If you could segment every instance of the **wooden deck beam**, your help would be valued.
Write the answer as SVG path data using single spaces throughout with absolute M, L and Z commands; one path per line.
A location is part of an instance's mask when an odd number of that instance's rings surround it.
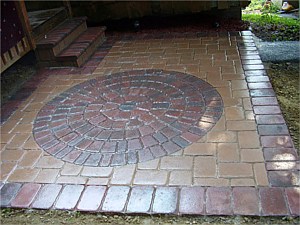
M 27 12 L 26 5 L 25 7 L 25 2 L 24 0 L 20 0 L 15 2 L 16 3 L 16 7 L 20 20 L 21 21 L 24 32 L 28 40 L 30 48 L 35 50 L 36 44 L 32 34 L 32 28 L 30 24 L 29 18 Z

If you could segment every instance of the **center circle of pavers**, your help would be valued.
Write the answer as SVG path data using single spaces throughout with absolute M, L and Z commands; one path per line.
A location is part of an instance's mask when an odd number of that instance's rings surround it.
M 157 70 L 139 70 L 112 74 L 87 81 L 73 87 L 62 93 L 46 104 L 39 112 L 34 122 L 33 134 L 36 141 L 41 148 L 55 157 L 74 164 L 89 166 L 117 166 L 147 161 L 177 152 L 203 137 L 216 123 L 222 115 L 223 109 L 223 103 L 220 95 L 215 88 L 203 80 L 185 73 Z

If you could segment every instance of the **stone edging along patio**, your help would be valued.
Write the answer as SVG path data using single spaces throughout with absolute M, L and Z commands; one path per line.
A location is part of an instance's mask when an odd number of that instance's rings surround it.
M 59 209 L 102 212 L 135 213 L 144 213 L 148 214 L 159 213 L 184 214 L 211 215 L 260 215 L 264 216 L 271 215 L 300 215 L 300 209 L 299 202 L 300 198 L 299 179 L 299 165 L 297 153 L 294 147 L 274 92 L 253 40 L 251 32 L 245 31 L 231 34 L 238 37 L 238 46 L 256 120 L 258 132 L 263 150 L 270 187 L 236 187 L 232 188 L 224 187 L 193 187 L 127 186 L 94 186 L 27 183 L 10 183 L 2 184 L 1 191 L 1 207 L 14 207 L 48 209 Z
M 71 210 L 112 213 L 164 214 L 185 215 L 245 215 L 268 216 L 299 215 L 298 189 L 292 188 L 273 188 L 265 187 L 261 188 L 245 187 L 237 187 L 233 188 L 221 187 L 168 187 L 136 186 L 132 187 L 124 186 L 95 186 L 73 185 L 49 184 L 25 183 L 27 184 L 15 183 L 6 183 L 1 190 L 1 203 L 2 207 L 24 208 L 45 209 Z

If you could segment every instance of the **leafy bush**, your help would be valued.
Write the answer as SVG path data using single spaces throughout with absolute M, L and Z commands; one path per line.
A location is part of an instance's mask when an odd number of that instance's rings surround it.
M 264 13 L 275 13 L 279 11 L 280 9 L 278 6 L 272 3 L 266 7 L 263 7 L 261 11 Z
M 248 11 L 258 10 L 262 10 L 263 9 L 263 5 L 265 1 L 266 0 L 251 0 L 251 2 L 246 9 Z

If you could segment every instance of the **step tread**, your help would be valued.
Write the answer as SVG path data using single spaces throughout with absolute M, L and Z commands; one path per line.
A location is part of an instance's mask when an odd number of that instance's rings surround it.
M 86 19 L 86 17 L 78 17 L 76 18 L 68 19 L 66 20 L 58 26 L 53 29 L 49 32 L 47 33 L 46 38 L 41 39 L 37 44 L 37 46 L 45 46 L 45 45 L 50 47 L 54 46 L 64 39 L 69 34 L 83 23 L 85 23 Z
M 39 26 L 43 24 L 52 19 L 52 17 L 54 17 L 58 15 L 60 13 L 65 10 L 65 7 L 61 7 L 57 8 L 44 10 L 40 10 L 28 12 L 28 17 L 30 21 L 30 24 L 33 30 Z
M 58 59 L 63 60 L 67 60 L 71 58 L 77 58 L 82 55 L 87 48 L 104 32 L 106 28 L 104 27 L 90 27 L 85 31 L 77 38 L 65 49 L 57 56 Z

